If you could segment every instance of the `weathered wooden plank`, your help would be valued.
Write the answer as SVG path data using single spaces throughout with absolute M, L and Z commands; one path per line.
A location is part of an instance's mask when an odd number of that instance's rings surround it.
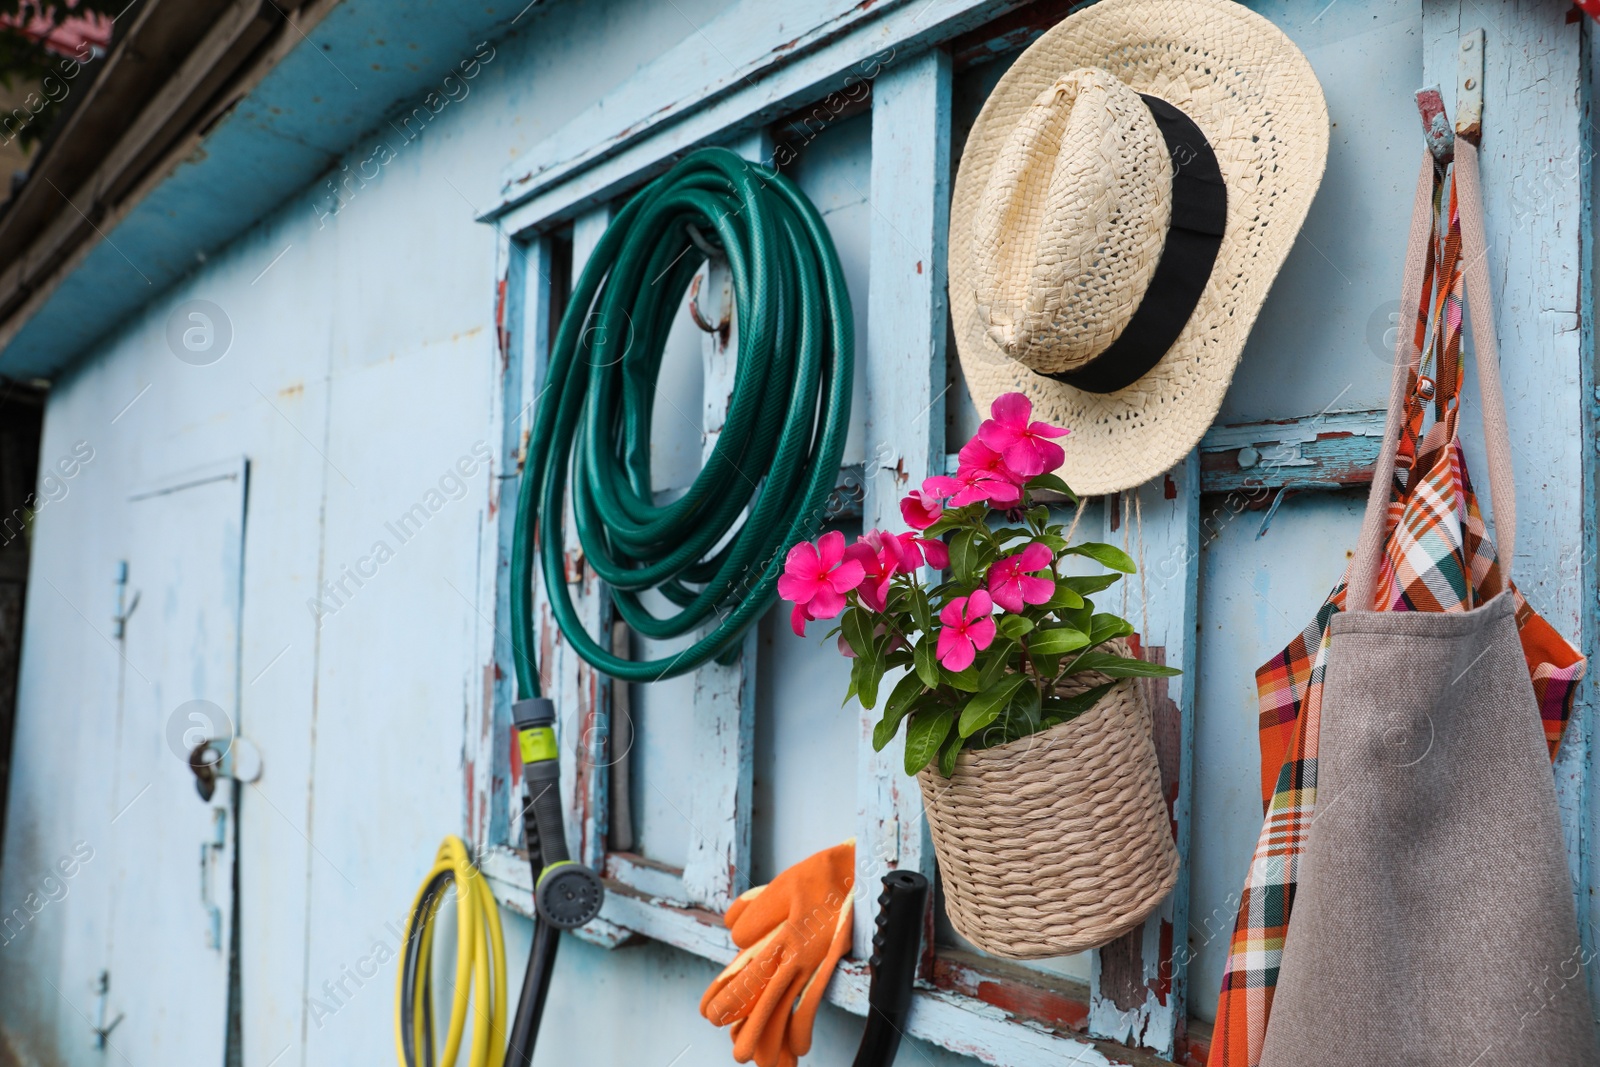
M 1152 1057 L 1073 1037 L 1070 1032 L 1019 1019 L 1014 1011 L 962 993 L 919 987 L 915 993 L 905 1035 L 950 1049 L 996 1067 L 1055 1067 L 1062 1064 L 1101 1067 L 1117 1064 L 1156 1067 Z M 630 930 L 719 964 L 731 961 L 736 951 L 717 913 L 653 896 L 608 879 L 606 901 L 599 920 L 589 925 L 616 932 L 619 945 Z M 496 849 L 483 857 L 482 868 L 497 898 L 507 907 L 524 914 L 532 908 L 527 864 L 510 849 Z M 842 960 L 828 986 L 827 999 L 836 1006 L 859 1016 L 866 1015 L 870 975 L 863 958 Z
M 1012 1015 L 1056 1031 L 1082 1033 L 1088 1029 L 1090 992 L 1086 984 L 1045 971 L 942 946 L 934 962 L 930 981 L 934 987 L 974 999 L 1006 1011 Z
M 635 853 L 614 851 L 608 852 L 604 877 L 650 897 L 690 907 L 684 888 L 682 869 L 648 859 Z
M 466 748 L 467 838 L 480 851 L 499 844 L 522 843 L 521 789 L 512 776 L 510 706 L 515 699 L 515 658 L 510 617 L 510 563 L 525 436 L 531 426 L 535 391 L 546 361 L 550 299 L 547 290 L 550 250 L 549 241 L 516 242 L 503 233 L 497 234 L 498 285 L 495 295 L 495 355 L 499 363 L 491 406 L 490 439 L 498 439 L 497 458 L 488 490 L 487 515 L 481 533 L 480 558 L 494 561 L 492 567 L 481 568 L 477 614 L 487 622 L 476 643 L 485 664 L 479 696 L 481 722 L 469 726 Z
M 1188 893 L 1195 673 L 1195 643 L 1199 550 L 1199 454 L 1193 453 L 1173 470 L 1130 492 L 1108 499 L 1106 540 L 1123 543 L 1139 564 L 1140 573 L 1124 580 L 1125 614 L 1137 630 L 1142 657 L 1182 668 L 1182 676 L 1143 682 L 1148 699 L 1166 798 L 1182 865 L 1175 890 L 1141 928 L 1096 952 L 1092 958 L 1089 1034 L 1148 1049 L 1168 1059 L 1181 1049 L 1186 1027 Z
M 1423 83 L 1456 84 L 1462 34 L 1485 29 L 1481 160 L 1484 215 L 1518 501 L 1515 579 L 1531 603 L 1563 634 L 1593 651 L 1592 605 L 1584 604 L 1584 534 L 1584 494 L 1573 490 L 1593 468 L 1594 438 L 1582 435 L 1592 395 L 1582 391 L 1586 353 L 1582 346 L 1580 293 L 1584 272 L 1582 229 L 1584 187 L 1579 174 L 1593 164 L 1583 150 L 1587 117 L 1582 96 L 1584 35 L 1559 9 L 1522 5 L 1465 5 L 1445 0 L 1423 0 Z M 1589 733 L 1582 725 L 1570 732 L 1556 769 L 1564 832 L 1581 914 L 1600 919 L 1584 857 L 1585 796 Z M 1462 431 L 1469 444 L 1469 466 L 1484 478 L 1477 394 L 1469 385 Z M 1581 922 L 1587 957 L 1594 955 L 1594 923 Z M 1593 700 L 1591 679 L 1579 697 L 1580 718 Z
M 568 845 L 574 859 L 600 870 L 604 857 L 604 835 L 608 823 L 606 789 L 609 776 L 595 772 L 603 764 L 610 691 L 610 678 L 595 670 L 571 649 L 551 614 L 542 573 L 536 581 L 535 608 L 538 637 L 538 660 L 543 691 L 555 701 L 558 718 L 558 736 L 561 748 L 561 788 L 566 807 Z M 610 606 L 604 587 L 584 559 L 570 506 L 565 514 L 565 573 L 579 618 L 590 634 L 610 633 Z M 575 221 L 572 238 L 572 262 L 574 278 L 610 222 L 610 209 L 601 207 Z
M 1597 150 L 1597 133 L 1593 120 L 1595 83 L 1600 77 L 1600 53 L 1590 36 L 1585 57 L 1584 78 L 1579 87 L 1585 120 L 1580 126 L 1581 159 L 1588 161 L 1579 173 L 1584 211 L 1580 218 L 1580 334 L 1579 387 L 1583 473 L 1580 489 L 1582 504 L 1582 559 L 1578 568 L 1579 588 L 1586 591 L 1580 610 L 1583 618 L 1585 652 L 1593 659 L 1596 633 L 1600 633 L 1600 377 L 1596 363 L 1595 237 L 1600 220 L 1600 198 L 1595 195 L 1594 162 Z M 1579 791 L 1588 794 L 1589 806 L 1583 821 L 1584 871 L 1579 884 L 1590 889 L 1588 902 L 1580 895 L 1580 927 L 1591 933 L 1600 921 L 1600 902 L 1593 899 L 1593 887 L 1600 882 L 1600 851 L 1592 846 L 1600 836 L 1600 808 L 1593 788 Z M 1597 757 L 1589 713 L 1579 715 L 1569 731 L 1568 744 L 1575 740 L 1575 729 L 1584 730 L 1582 758 L 1579 764 L 1585 784 L 1595 780 Z M 1600 1003 L 1600 967 L 1591 965 L 1588 970 L 1591 997 Z M 1581 708 L 1592 709 L 1595 680 L 1591 678 L 1580 693 Z M 1593 941 L 1586 943 L 1591 962 L 1595 958 Z
M 685 899 L 721 913 L 749 886 L 755 717 L 756 631 L 753 627 L 744 636 L 739 654 L 731 663 L 710 662 L 694 671 L 693 744 L 690 772 L 696 785 L 689 798 L 690 839 L 682 880 Z M 702 270 L 695 297 L 702 321 L 719 328 L 703 335 L 702 459 L 709 458 L 722 432 L 737 371 L 738 325 L 734 320 L 732 277 L 725 260 L 710 260 Z M 729 145 L 747 159 L 759 161 L 767 157 L 770 141 L 756 133 Z
M 606 760 L 605 740 L 609 732 L 611 679 L 581 659 L 568 645 L 565 656 L 571 666 L 563 673 L 562 706 L 575 709 L 575 720 L 563 740 L 563 747 L 573 758 L 564 761 L 562 786 L 569 801 L 569 839 L 574 859 L 598 870 L 603 866 L 606 830 L 609 824 L 607 787 L 610 776 L 598 772 Z M 568 582 L 581 585 L 576 613 L 589 635 L 609 635 L 612 621 L 609 592 L 583 558 L 572 508 L 566 510 Z M 608 204 L 585 213 L 574 221 L 572 241 L 572 277 L 576 280 L 609 225 L 614 212 Z M 577 684 L 574 692 L 567 688 L 569 679 Z
M 948 203 L 951 70 L 949 54 L 937 49 L 903 58 L 877 80 L 873 96 L 871 196 L 873 210 L 869 278 L 870 312 L 866 358 L 867 415 L 863 526 L 899 528 L 903 523 L 897 506 L 902 495 L 939 470 L 943 454 L 947 298 L 944 272 Z M 933 877 L 934 859 L 924 823 L 919 788 L 903 769 L 903 737 L 876 753 L 870 739 L 879 713 L 862 708 L 857 767 L 857 885 L 872 888 L 889 868 L 912 869 Z M 863 960 L 869 955 L 874 915 L 864 906 L 855 915 L 854 954 Z
M 1382 436 L 1385 413 L 1381 411 L 1327 412 L 1293 419 L 1217 427 L 1206 434 L 1200 445 L 1200 492 L 1259 493 L 1280 488 L 1301 489 L 1336 488 L 1369 483 Z
M 1241 494 L 1253 503 L 1267 503 L 1264 491 L 1285 488 L 1293 490 L 1340 489 L 1369 483 L 1380 442 L 1384 419 L 1383 411 L 1332 412 L 1216 427 L 1206 433 L 1199 447 L 1201 493 Z M 954 473 L 958 465 L 957 455 L 949 452 L 943 461 L 946 473 Z
M 499 203 L 485 217 L 499 218 L 515 234 L 556 217 L 566 217 L 660 171 L 687 150 L 772 121 L 819 100 L 858 98 L 862 86 L 930 45 L 967 32 L 1020 5 L 1009 0 L 890 0 L 872 5 L 843 0 L 808 0 L 786 6 L 783 20 L 775 20 L 763 0 L 742 0 L 575 118 L 570 124 L 514 162 L 504 173 Z M 664 101 L 663 86 L 676 92 Z

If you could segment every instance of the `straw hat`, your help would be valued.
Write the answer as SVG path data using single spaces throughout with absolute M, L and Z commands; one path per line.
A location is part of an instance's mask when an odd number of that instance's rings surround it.
M 1217 413 L 1251 327 L 1316 193 L 1327 157 L 1328 121 L 1324 97 L 1307 59 L 1266 19 L 1229 0 L 1103 0 L 1062 20 L 1022 54 L 999 82 L 980 112 L 964 150 L 952 195 L 948 287 L 961 365 L 980 412 L 1002 393 L 1020 390 L 1033 400 L 1035 417 L 1071 428 L 1062 476 L 1078 493 L 1103 494 L 1137 486 L 1173 466 L 1195 446 Z

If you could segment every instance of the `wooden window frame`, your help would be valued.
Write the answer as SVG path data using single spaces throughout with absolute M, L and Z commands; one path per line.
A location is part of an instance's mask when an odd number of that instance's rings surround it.
M 730 143 L 757 157 L 766 124 L 839 97 L 864 81 L 872 83 L 872 222 L 869 335 L 864 361 L 872 431 L 859 481 L 865 523 L 892 525 L 900 492 L 950 464 L 944 432 L 946 310 L 942 284 L 948 191 L 951 71 L 1024 47 L 1076 5 L 1064 0 L 998 5 L 983 0 L 891 1 L 839 10 L 821 0 L 798 0 L 787 9 L 785 40 L 766 40 L 773 28 L 755 25 L 724 75 L 668 104 L 622 100 L 616 132 L 563 130 L 507 169 L 499 202 L 483 217 L 498 229 L 496 314 L 501 370 L 494 415 L 501 428 L 500 507 L 484 526 L 479 602 L 492 605 L 481 640 L 486 668 L 479 717 L 469 730 L 466 826 L 499 899 L 514 911 L 531 911 L 530 869 L 516 842 L 509 717 L 512 697 L 507 565 L 518 472 L 556 309 L 548 282 L 562 258 L 555 229 L 570 226 L 573 263 L 580 264 L 609 219 L 607 206 L 700 143 Z M 1121 540 L 1123 515 L 1138 513 L 1146 568 L 1130 609 L 1146 655 L 1184 668 L 1182 677 L 1150 684 L 1163 777 L 1184 869 L 1176 890 L 1144 927 L 1094 953 L 1088 984 L 928 943 L 908 1034 L 995 1065 L 1201 1062 L 1207 1037 L 1187 1032 L 1187 931 L 1198 563 L 1213 512 L 1263 508 L 1265 527 L 1284 491 L 1355 486 L 1369 481 L 1384 415 L 1357 411 L 1215 428 L 1191 456 L 1162 478 L 1106 503 L 1103 538 Z M 604 873 L 609 897 L 601 918 L 578 935 L 611 948 L 644 936 L 722 963 L 735 954 L 719 915 L 748 869 L 754 655 L 731 668 L 707 668 L 696 683 L 695 727 L 724 737 L 696 769 L 709 830 L 680 871 L 632 852 L 607 850 L 606 742 L 612 705 L 609 681 L 567 651 L 554 627 L 543 626 L 541 668 L 563 718 L 563 786 L 574 855 Z M 891 866 L 935 872 L 917 791 L 893 751 L 871 751 L 872 715 L 864 713 L 857 756 L 858 883 L 869 888 Z M 1581 803 L 1590 757 L 1587 724 L 1578 723 L 1558 772 L 1569 849 L 1580 895 L 1589 882 Z M 871 907 L 856 914 L 854 958 L 843 961 L 827 996 L 845 1010 L 865 1014 Z M 705 75 L 681 45 L 656 61 L 619 95 Z M 1423 9 L 1431 49 L 1445 55 L 1456 31 L 1443 3 Z M 584 621 L 597 633 L 610 624 L 604 596 L 579 596 Z M 1591 500 L 1581 503 L 1584 546 L 1600 543 Z M 574 557 L 569 580 L 590 588 L 594 577 Z M 1590 633 L 1598 612 L 1589 604 L 1580 615 Z M 1597 553 L 1589 550 L 1581 570 L 1591 578 Z M 1537 377 L 1538 364 L 1508 371 Z M 1584 351 L 1594 351 L 1585 315 Z M 1587 229 L 1582 254 L 1594 255 Z

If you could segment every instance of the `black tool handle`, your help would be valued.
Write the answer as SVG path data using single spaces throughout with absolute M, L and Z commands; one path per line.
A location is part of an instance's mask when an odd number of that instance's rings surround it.
M 870 966 L 871 972 L 867 1024 L 853 1067 L 888 1067 L 895 1059 L 909 1011 L 920 952 L 923 922 L 928 890 L 928 879 L 916 872 L 895 869 L 883 877 Z

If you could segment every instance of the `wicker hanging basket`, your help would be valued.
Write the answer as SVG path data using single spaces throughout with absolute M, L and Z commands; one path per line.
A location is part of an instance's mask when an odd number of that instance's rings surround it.
M 985 952 L 1012 959 L 1033 959 L 1071 954 L 1108 943 L 1142 923 L 1176 885 L 1179 864 L 1151 733 L 1151 719 L 1139 682 L 1125 678 L 1080 716 L 1050 729 L 994 748 L 962 751 L 948 780 L 930 766 L 918 774 L 942 878 L 948 916 L 958 932 Z M 1093 674 L 1074 676 L 1062 694 L 1069 695 L 1108 680 Z

